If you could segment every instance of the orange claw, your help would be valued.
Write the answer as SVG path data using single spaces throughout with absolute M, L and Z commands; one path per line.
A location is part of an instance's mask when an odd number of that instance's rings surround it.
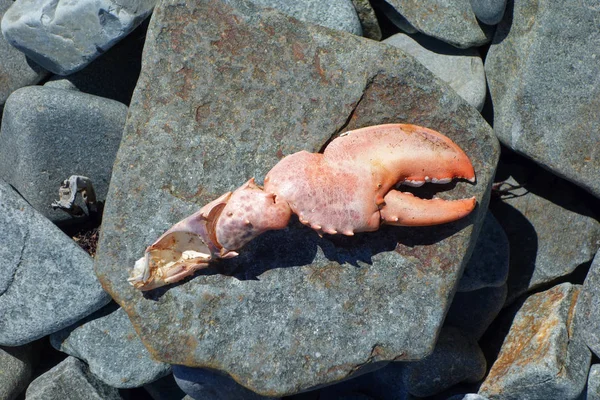
M 410 226 L 426 226 L 451 222 L 467 216 L 476 206 L 475 198 L 447 201 L 439 199 L 426 200 L 393 189 L 398 185 L 420 186 L 426 183 L 447 183 L 458 177 L 475 183 L 474 169 L 468 157 L 461 148 L 444 135 L 429 129 L 409 124 L 390 124 L 368 127 L 345 133 L 331 142 L 321 155 L 302 151 L 285 157 L 266 175 L 264 190 L 251 179 L 235 191 L 227 193 L 203 207 L 200 211 L 176 224 L 146 249 L 144 257 L 137 261 L 129 281 L 139 290 L 147 290 L 177 281 L 208 265 L 216 259 L 234 257 L 246 243 L 267 230 L 282 229 L 287 225 L 292 212 L 296 213 L 302 223 L 311 227 L 319 233 L 352 235 L 356 232 L 375 231 L 383 224 Z

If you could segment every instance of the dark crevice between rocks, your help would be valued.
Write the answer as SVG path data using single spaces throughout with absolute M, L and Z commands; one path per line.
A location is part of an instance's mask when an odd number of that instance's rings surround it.
M 322 154 L 330 143 L 344 132 L 354 117 L 357 109 L 365 97 L 365 96 L 369 90 L 378 74 L 377 72 L 367 80 L 364 87 L 361 95 L 357 102 L 353 106 L 346 120 L 331 136 L 321 147 L 319 151 Z
M 97 211 L 95 212 L 88 210 L 88 214 L 82 217 L 80 222 L 75 221 L 68 224 L 57 225 L 66 235 L 70 237 L 85 251 L 92 257 L 95 257 L 102 218 L 104 206 L 104 202 L 98 201 L 97 203 Z

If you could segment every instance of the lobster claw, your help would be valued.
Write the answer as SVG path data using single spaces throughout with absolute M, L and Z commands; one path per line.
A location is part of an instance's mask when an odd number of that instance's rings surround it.
M 216 240 L 214 226 L 231 193 L 226 193 L 197 212 L 174 225 L 145 250 L 144 256 L 136 261 L 128 282 L 136 288 L 143 291 L 150 290 L 176 282 L 200 270 L 208 267 L 211 260 L 218 258 L 228 258 L 236 256 L 235 252 L 225 252 Z

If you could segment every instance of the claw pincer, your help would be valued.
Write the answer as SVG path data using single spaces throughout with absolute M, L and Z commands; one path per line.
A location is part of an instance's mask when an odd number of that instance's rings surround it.
M 468 157 L 461 148 L 444 135 L 429 129 L 409 124 L 390 124 L 368 127 L 345 133 L 331 142 L 322 154 L 303 151 L 287 156 L 271 169 L 265 178 L 263 189 L 251 179 L 235 191 L 227 193 L 203 207 L 200 211 L 174 225 L 146 250 L 144 257 L 136 262 L 129 282 L 138 289 L 148 290 L 178 281 L 209 265 L 213 260 L 237 256 L 236 251 L 265 231 L 286 228 L 292 213 L 297 214 L 301 222 L 320 233 L 352 235 L 356 232 L 376 231 L 382 224 L 405 226 L 427 226 L 455 221 L 469 214 L 477 204 L 475 198 L 448 201 L 440 199 L 424 199 L 396 190 L 397 185 L 420 186 L 427 182 L 436 183 L 447 183 L 457 178 L 475 182 L 475 172 Z

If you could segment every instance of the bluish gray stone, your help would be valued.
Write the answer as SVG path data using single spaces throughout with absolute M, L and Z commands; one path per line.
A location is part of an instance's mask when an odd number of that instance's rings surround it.
M 499 287 L 506 284 L 508 277 L 510 253 L 509 242 L 507 236 L 502 227 L 490 211 L 488 211 L 476 244 L 471 257 L 464 271 L 459 283 L 458 292 L 466 292 L 478 290 L 489 287 Z
M 518 160 L 502 162 L 498 172 L 510 176 L 500 188 L 508 190 L 499 200 L 491 203 L 490 208 L 507 235 L 511 249 L 508 279 L 508 293 L 506 303 L 510 304 L 519 296 L 538 287 L 575 271 L 577 267 L 591 261 L 597 251 L 600 240 L 600 223 L 594 209 L 590 209 L 583 199 L 588 194 L 541 168 L 532 168 Z M 511 190 L 510 185 L 520 186 L 525 185 Z
M 492 400 L 517 399 L 527 399 L 534 400 L 557 399 L 572 400 L 577 399 L 585 387 L 591 358 L 591 353 L 577 332 L 575 307 L 581 286 L 564 283 L 545 291 L 530 296 L 523 304 L 516 315 L 498 356 L 478 393 Z
M 494 108 L 494 129 L 500 140 L 508 147 L 530 158 L 555 174 L 576 184 L 600 198 L 600 158 L 598 154 L 600 147 L 600 116 L 597 112 L 600 95 L 600 68 L 598 46 L 600 39 L 600 9 L 596 1 L 582 0 L 555 1 L 551 0 L 524 0 L 509 3 L 507 14 L 513 18 L 505 18 L 497 27 L 494 41 L 487 55 L 485 64 L 486 74 Z
M 119 308 L 107 314 L 102 309 L 88 321 L 83 323 L 79 322 L 50 336 L 50 342 L 54 348 L 84 361 L 88 364 L 90 371 L 107 385 L 117 388 L 133 388 L 143 386 L 171 373 L 170 365 L 153 360 L 137 335 L 123 308 Z
M 206 369 L 198 368 L 191 368 L 183 366 L 173 365 L 173 374 L 178 385 L 186 394 L 195 399 L 210 400 L 236 400 L 240 399 L 249 400 L 260 400 L 277 399 L 274 397 L 267 397 L 259 395 L 249 390 L 237 383 L 230 377 L 220 373 Z
M 421 35 L 410 36 L 402 33 L 397 33 L 382 42 L 399 48 L 416 58 L 420 62 L 431 71 L 440 79 L 447 83 L 464 99 L 472 106 L 481 111 L 485 100 L 486 92 L 486 85 L 483 61 L 476 49 L 458 49 L 444 42 Z
M 53 75 L 43 86 L 72 90 L 78 90 L 85 93 L 118 101 L 126 105 L 130 103 L 132 94 L 138 79 L 141 66 L 141 59 L 145 36 L 147 29 L 147 23 L 143 23 L 124 39 L 111 48 L 99 58 L 85 68 L 67 76 Z
M 587 385 L 587 396 L 584 400 L 600 400 L 600 364 L 595 364 L 591 366 L 588 378 Z
M 459 395 L 455 395 L 447 399 L 448 400 L 488 400 L 487 398 L 477 394 L 469 393 L 470 394 Z
M 319 25 L 334 29 L 345 31 L 360 36 L 363 34 L 361 24 L 353 4 L 351 0 L 330 0 L 326 1 L 314 0 L 298 0 L 294 1 L 278 0 L 250 0 L 261 6 L 273 8 L 302 21 Z
M 169 375 L 145 385 L 144 384 L 144 389 L 149 393 L 153 400 L 180 400 L 185 398 L 186 394 L 180 389 L 175 380 L 173 375 L 169 373 Z
M 507 0 L 471 0 L 471 4 L 473 11 L 478 19 L 485 24 L 490 25 L 496 25 L 501 21 L 505 11 Z
M 93 376 L 84 363 L 73 357 L 68 357 L 62 362 L 47 372 L 35 379 L 28 387 L 26 393 L 27 400 L 78 400 L 82 399 L 97 400 L 121 400 L 118 390 L 103 383 Z
M 582 290 L 578 300 L 578 311 L 577 315 L 581 323 L 577 325 L 581 335 L 589 348 L 593 351 L 596 356 L 600 356 L 600 252 L 599 250 L 594 259 L 584 282 Z
M 478 382 L 486 375 L 486 360 L 476 340 L 455 327 L 445 326 L 442 330 L 435 348 L 432 354 L 420 361 L 400 364 L 401 368 L 401 379 L 407 391 L 418 397 L 423 397 L 438 394 L 460 382 Z
M 127 113 L 127 107 L 119 102 L 78 92 L 39 86 L 29 86 L 13 92 L 6 103 L 0 131 L 0 177 L 10 184 L 35 208 L 44 216 L 57 223 L 66 223 L 72 221 L 79 221 L 61 210 L 52 210 L 50 204 L 59 198 L 58 190 L 62 181 L 75 174 L 87 176 L 93 183 L 97 200 L 104 201 L 108 190 L 113 162 L 119 145 Z
M 33 349 L 31 345 L 16 347 L 8 347 L 0 348 L 0 399 L 7 400 L 14 400 L 27 387 L 31 379 L 33 367 L 32 353 Z
M 93 272 L 93 260 L 76 243 L 30 206 L 7 184 L 0 179 L 0 235 L 2 242 L 0 249 L 0 316 L 0 345 L 15 346 L 27 343 L 61 329 L 90 314 L 108 303 L 110 298 L 100 285 Z
M 144 62 L 115 164 L 103 220 L 103 232 L 96 257 L 96 272 L 103 284 L 128 312 L 146 347 L 161 361 L 192 367 L 209 367 L 234 377 L 238 383 L 264 396 L 283 396 L 335 382 L 381 361 L 421 359 L 431 352 L 467 256 L 475 242 L 472 237 L 483 220 L 499 149 L 492 131 L 477 111 L 411 57 L 393 47 L 345 33 L 314 26 L 240 0 L 217 1 L 158 6 L 151 20 L 144 52 Z M 405 121 L 437 129 L 455 140 L 469 154 L 478 176 L 476 185 L 458 181 L 453 190 L 439 194 L 447 199 L 476 196 L 480 206 L 466 218 L 456 223 L 418 229 L 390 227 L 348 238 L 340 236 L 322 238 L 296 221 L 282 231 L 268 232 L 247 245 L 238 257 L 218 264 L 232 273 L 201 274 L 184 282 L 143 294 L 127 283 L 128 271 L 149 245 L 172 224 L 255 175 L 260 181 L 283 155 L 303 150 L 317 151 L 337 133 L 369 125 Z M 190 40 L 180 40 L 180 32 L 186 32 Z
M 28 60 L 24 54 L 13 47 L 0 34 L 0 120 L 3 105 L 10 94 L 15 90 L 21 87 L 36 84 L 49 73 L 30 60 Z M 8 8 L 13 4 L 13 0 L 0 0 L 0 21 Z
M 507 294 L 507 285 L 497 287 L 488 287 L 474 291 L 456 293 L 451 306 L 446 317 L 445 325 L 459 328 L 468 336 L 478 341 L 483 335 L 503 307 Z
M 50 0 L 17 0 L 6 12 L 1 22 L 2 33 L 8 42 L 20 50 L 47 70 L 60 75 L 68 75 L 83 68 L 128 34 L 144 20 L 151 12 L 157 0 L 80 0 L 73 2 Z
M 469 0 L 383 0 L 420 32 L 448 43 L 459 48 L 466 48 L 484 45 L 491 40 L 491 31 L 485 27 L 480 26 L 473 11 Z

